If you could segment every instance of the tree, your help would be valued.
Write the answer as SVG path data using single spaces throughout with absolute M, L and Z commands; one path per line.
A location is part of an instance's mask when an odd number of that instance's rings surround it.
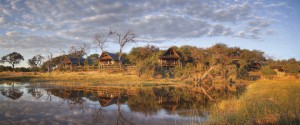
M 80 60 L 86 53 L 87 49 L 88 49 L 87 45 L 84 44 L 82 47 L 77 48 L 74 46 L 71 47 L 69 51 L 70 54 L 68 54 L 78 59 L 78 65 L 79 67 L 81 63 Z
M 102 52 L 103 52 L 105 47 L 107 47 L 105 45 L 107 42 L 106 36 L 107 38 L 107 36 L 101 33 L 97 33 L 96 35 L 95 33 L 94 42 L 93 43 L 97 46 L 98 46 L 101 51 Z
M 287 62 L 285 66 L 285 68 L 286 72 L 291 74 L 297 76 L 298 72 L 299 74 L 300 69 L 299 64 L 295 58 L 291 58 L 286 61 Z
M 128 56 L 129 56 L 129 60 L 134 64 L 137 64 L 139 62 L 144 61 L 148 58 L 152 57 L 154 53 L 158 52 L 159 50 L 159 48 L 155 46 L 151 45 L 147 45 L 143 47 L 136 47 L 132 48 Z
M 23 56 L 19 53 L 15 52 L 13 52 L 7 55 L 2 57 L 0 63 L 5 63 L 6 62 L 11 64 L 14 69 L 14 67 L 17 63 L 18 64 L 23 60 L 24 60 Z
M 120 68 L 122 67 L 122 63 L 121 59 L 122 55 L 122 50 L 124 46 L 128 43 L 133 42 L 135 42 L 135 40 L 137 37 L 137 36 L 132 30 L 128 30 L 122 38 L 120 37 L 123 36 L 115 31 L 114 32 L 110 31 L 109 34 L 110 35 L 117 35 L 118 37 L 118 43 L 120 47 L 120 49 L 118 55 L 119 64 Z
M 51 52 L 47 51 L 50 55 L 48 55 L 48 60 L 49 60 L 47 64 L 48 71 L 50 74 L 50 69 L 52 69 L 52 62 L 53 54 Z
M 91 55 L 87 57 L 87 59 L 91 59 L 94 66 L 99 64 L 98 63 L 99 54 L 91 54 Z
M 39 54 L 30 59 L 28 61 L 29 66 L 33 68 L 40 66 L 44 58 L 44 57 Z
M 14 87 L 14 83 L 12 83 L 12 87 L 10 87 L 7 89 L 8 88 L 2 89 L 0 91 L 2 95 L 7 97 L 13 100 L 17 100 L 18 99 L 22 96 L 23 96 L 23 92 L 19 90 L 19 89 Z

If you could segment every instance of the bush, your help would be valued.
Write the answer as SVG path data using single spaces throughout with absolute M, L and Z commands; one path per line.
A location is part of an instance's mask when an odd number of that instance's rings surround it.
M 0 72 L 13 71 L 13 68 L 10 66 L 6 66 L 0 65 Z
M 268 66 L 266 66 L 262 68 L 261 71 L 263 75 L 264 76 L 269 79 L 271 79 L 275 76 L 273 75 L 277 75 L 277 73 L 272 69 Z
M 247 80 L 249 76 L 249 74 L 246 68 L 241 68 L 238 70 L 237 77 L 237 78 Z
M 15 71 L 18 72 L 28 72 L 32 71 L 28 68 L 23 67 L 22 67 L 15 68 Z

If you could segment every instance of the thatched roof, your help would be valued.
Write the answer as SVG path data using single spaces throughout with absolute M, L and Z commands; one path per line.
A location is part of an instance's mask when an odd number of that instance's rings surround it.
M 118 55 L 117 54 L 104 51 L 103 51 L 99 58 L 99 60 L 107 60 L 118 61 L 119 59 L 118 60 Z M 123 61 L 123 58 L 121 58 L 121 61 Z
M 177 52 L 171 47 L 172 48 L 170 48 L 163 53 L 159 58 L 160 59 L 180 59 L 181 58 Z
M 102 107 L 105 107 L 110 105 L 118 103 L 117 102 L 117 98 L 102 97 L 101 97 L 98 97 L 99 102 Z
M 74 57 L 66 56 L 64 62 L 67 64 L 78 65 L 79 61 L 78 63 L 78 58 Z M 80 65 L 84 65 L 84 63 L 86 59 L 84 58 L 79 58 L 80 64 Z M 90 59 L 88 59 L 88 64 L 91 65 L 92 64 L 92 60 Z

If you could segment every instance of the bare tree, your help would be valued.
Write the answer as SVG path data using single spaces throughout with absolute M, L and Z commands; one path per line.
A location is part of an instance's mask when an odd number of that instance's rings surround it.
M 60 50 L 62 54 L 61 53 L 62 57 L 61 55 L 60 60 L 61 65 L 65 68 L 66 65 L 64 59 L 65 59 L 67 55 L 65 51 L 64 50 L 60 48 Z
M 51 55 L 48 55 L 48 60 L 50 61 L 46 64 L 49 64 L 47 65 L 49 74 L 50 72 L 51 67 L 52 69 L 52 61 L 53 55 L 50 51 L 46 51 Z
M 86 52 L 90 49 L 89 48 L 85 43 L 82 47 L 78 47 L 72 46 L 69 51 L 70 55 L 71 55 L 77 58 L 78 60 L 78 66 L 80 66 L 81 62 L 82 64 L 81 59 L 82 57 L 88 53 Z
M 123 36 L 122 38 L 122 34 L 118 33 L 116 31 L 112 32 L 110 29 L 109 35 L 114 35 L 118 36 L 118 43 L 120 47 L 119 53 L 118 56 L 119 64 L 120 68 L 122 67 L 122 63 L 121 59 L 122 55 L 122 50 L 123 48 L 126 44 L 131 42 L 135 42 L 136 37 L 137 39 L 137 34 L 135 34 L 132 30 L 128 30 Z
M 109 35 L 104 35 L 103 33 L 97 33 L 96 35 L 95 33 L 93 45 L 94 43 L 101 51 L 102 53 L 104 50 L 105 47 L 106 49 L 107 37 Z

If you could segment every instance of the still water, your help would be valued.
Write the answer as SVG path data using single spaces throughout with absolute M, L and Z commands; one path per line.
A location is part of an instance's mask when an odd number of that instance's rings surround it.
M 208 119 L 208 114 L 205 109 L 206 105 L 203 96 L 184 87 L 168 86 L 145 86 L 141 87 L 123 86 L 102 86 L 96 85 L 92 86 L 88 86 L 83 83 L 59 83 L 55 82 L 51 83 L 38 83 L 16 82 L 0 82 L 0 124 L 86 124 L 98 124 L 109 125 L 113 124 L 120 125 L 126 124 L 139 125 L 168 124 L 174 125 L 189 124 L 198 124 Z

